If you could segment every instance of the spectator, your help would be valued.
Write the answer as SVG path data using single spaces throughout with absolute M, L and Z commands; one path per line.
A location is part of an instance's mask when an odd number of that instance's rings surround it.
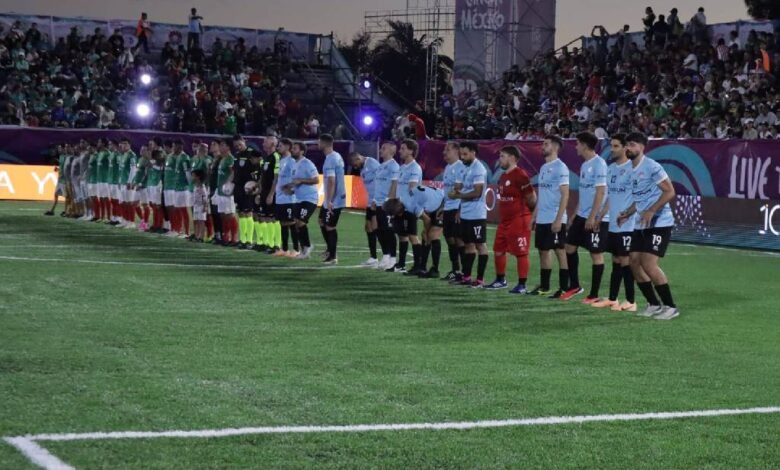
M 200 38 L 203 33 L 203 28 L 202 23 L 203 17 L 198 14 L 196 8 L 191 8 L 191 12 L 188 21 L 188 28 L 187 49 L 191 49 L 194 47 L 200 47 Z
M 425 123 L 421 118 L 414 114 L 409 113 L 407 117 L 409 122 L 414 126 L 414 135 L 417 140 L 423 140 L 428 139 Z
M 655 24 L 656 16 L 652 8 L 648 6 L 645 11 L 645 16 L 642 21 L 644 26 L 646 42 L 651 42 L 653 35 L 653 28 Z
M 136 32 L 137 43 L 135 47 L 133 52 L 136 53 L 141 46 L 143 46 L 144 53 L 149 54 L 149 48 L 148 41 L 150 36 L 152 32 L 150 22 L 149 22 L 147 13 L 142 12 L 141 16 L 137 23 Z

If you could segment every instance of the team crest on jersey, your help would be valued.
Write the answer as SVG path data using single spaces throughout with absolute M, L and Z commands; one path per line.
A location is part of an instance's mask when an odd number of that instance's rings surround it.
M 506 187 L 510 186 L 511 183 L 508 179 L 505 183 L 505 186 L 508 186 Z

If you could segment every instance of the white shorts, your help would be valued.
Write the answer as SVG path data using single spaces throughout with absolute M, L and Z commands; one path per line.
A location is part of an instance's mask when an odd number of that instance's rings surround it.
M 112 194 L 111 198 L 118 201 L 122 202 L 126 202 L 123 199 L 124 196 L 123 191 L 123 187 L 117 184 L 110 184 L 111 188 Z
M 149 204 L 148 193 L 147 188 L 141 188 L 134 191 L 134 201 L 132 202 L 138 202 L 143 205 Z
M 108 183 L 97 183 L 97 196 L 100 198 L 110 198 L 110 191 Z
M 138 190 L 125 188 L 122 191 L 123 193 L 122 197 L 125 202 L 129 202 L 131 203 L 138 202 L 139 199 L 138 194 Z
M 218 213 L 223 214 L 235 214 L 235 203 L 232 196 L 224 196 L 215 194 L 212 198 L 212 204 L 217 206 Z
M 175 191 L 175 207 L 182 208 L 191 206 L 191 193 L 188 191 Z
M 93 183 L 87 183 L 87 196 L 90 197 L 96 197 L 96 185 Z
M 167 207 L 175 207 L 175 203 L 176 199 L 175 197 L 176 191 L 174 190 L 164 190 L 163 193 L 165 205 Z
M 65 196 L 66 191 L 65 190 L 65 182 L 61 180 L 57 183 L 55 190 L 55 195 L 60 196 Z
M 205 210 L 199 210 L 197 211 L 193 211 L 193 221 L 206 221 L 207 219 L 207 214 Z
M 147 199 L 149 204 L 160 205 L 161 203 L 162 188 L 160 184 L 155 186 L 147 187 L 146 190 Z

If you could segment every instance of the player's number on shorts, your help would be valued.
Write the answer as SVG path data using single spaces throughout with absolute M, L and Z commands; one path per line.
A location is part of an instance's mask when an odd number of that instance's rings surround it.
M 482 226 L 476 226 L 474 228 L 473 226 L 475 237 L 479 238 L 481 235 Z
M 292 208 L 286 208 L 287 212 L 288 218 L 292 218 Z
M 597 246 L 600 242 L 600 237 L 598 233 L 592 233 L 591 236 L 591 244 Z
M 300 211 L 300 216 L 301 218 L 305 218 L 307 215 L 308 214 L 308 210 L 304 208 L 303 207 Z
M 624 248 L 626 249 L 630 249 L 632 240 L 632 237 L 630 236 L 624 236 L 622 237 Z
M 652 235 L 652 244 L 654 248 L 654 250 L 658 250 L 660 245 L 663 241 L 663 237 L 659 235 Z
M 521 248 L 526 248 L 528 244 L 527 238 L 525 237 L 518 237 L 517 242 L 518 240 L 518 247 Z

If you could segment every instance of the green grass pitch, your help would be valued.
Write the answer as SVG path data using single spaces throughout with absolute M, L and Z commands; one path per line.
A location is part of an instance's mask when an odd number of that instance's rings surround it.
M 65 432 L 186 430 L 260 426 L 443 422 L 538 417 L 780 406 L 780 302 L 777 297 L 780 257 L 774 254 L 672 244 L 664 264 L 682 315 L 669 323 L 598 310 L 584 305 L 453 287 L 437 280 L 420 280 L 352 267 L 368 257 L 360 215 L 341 216 L 339 268 L 323 270 L 316 261 L 300 262 L 42 215 L 45 206 L 38 203 L 0 202 L 0 436 Z M 639 421 L 459 430 L 259 435 L 209 438 L 42 442 L 51 453 L 76 468 L 194 469 L 199 468 L 776 468 L 780 467 L 780 413 L 657 421 Z M 0 469 L 34 468 L 16 449 L 0 441 Z M 591 266 L 581 254 L 583 284 L 588 285 Z M 538 261 L 533 254 L 530 285 L 538 280 Z M 316 227 L 311 232 L 318 253 L 323 245 Z M 510 285 L 514 280 L 514 264 L 510 259 Z M 449 267 L 444 247 L 442 268 Z

